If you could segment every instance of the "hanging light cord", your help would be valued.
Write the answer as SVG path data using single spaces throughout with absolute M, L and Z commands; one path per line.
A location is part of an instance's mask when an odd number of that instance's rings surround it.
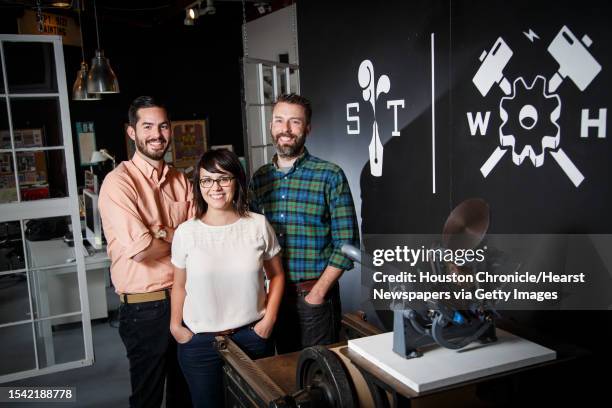
M 295 59 L 293 63 L 299 64 L 298 38 L 297 25 L 297 1 L 292 4 L 291 16 L 292 26 L 293 41 L 294 53 L 294 57 Z
M 41 1 L 37 0 L 36 4 L 37 6 L 37 27 L 38 31 L 42 33 L 44 30 L 43 16 L 42 12 Z
M 96 26 L 97 44 L 97 49 L 100 50 L 100 37 L 99 32 L 98 21 L 97 12 L 96 1 L 94 0 L 94 13 Z
M 243 51 L 244 57 L 248 57 L 248 51 L 247 34 L 246 17 L 245 0 L 242 0 L 242 9 L 243 25 L 242 29 L 243 31 Z
M 80 35 L 81 45 L 82 57 L 82 61 L 85 62 L 84 47 L 83 37 L 82 30 L 81 13 L 81 9 L 80 6 L 78 10 L 79 26 Z

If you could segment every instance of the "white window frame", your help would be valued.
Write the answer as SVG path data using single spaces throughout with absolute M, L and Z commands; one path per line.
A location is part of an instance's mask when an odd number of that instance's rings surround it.
M 269 122 L 266 121 L 266 107 L 272 107 L 274 102 L 266 102 L 264 92 L 264 67 L 272 68 L 273 101 L 276 101 L 281 92 L 281 84 L 278 83 L 278 70 L 284 70 L 285 74 L 285 89 L 290 90 L 294 90 L 298 95 L 300 91 L 299 65 L 284 63 L 253 58 L 242 58 L 243 72 L 242 71 L 243 106 L 243 128 L 244 152 L 249 174 L 253 174 L 262 164 L 269 163 L 273 157 L 267 150 L 273 146 L 269 137 Z M 249 65 L 254 65 L 256 68 L 256 89 L 252 89 L 247 85 L 252 78 L 249 78 L 250 72 Z M 257 123 L 253 125 L 249 123 L 249 114 L 250 108 L 255 108 L 259 110 Z M 254 152 L 259 150 L 263 150 L 263 163 L 257 163 L 253 160 Z M 258 132 L 261 136 L 261 140 L 256 140 L 253 144 L 250 136 L 254 132 Z M 292 85 L 290 71 L 293 70 L 295 82 Z M 251 93 L 256 92 L 255 98 Z
M 1 328 L 31 322 L 36 366 L 35 369 L 11 373 L 0 376 L 0 384 L 34 376 L 48 374 L 93 364 L 93 348 L 88 295 L 80 223 L 78 192 L 73 151 L 71 126 L 62 41 L 61 36 L 41 35 L 0 35 L 0 55 L 2 62 L 2 75 L 4 83 L 4 93 L 0 93 L 0 101 L 5 101 L 9 122 L 9 126 L 18 202 L 0 204 L 0 222 L 20 221 L 25 263 L 25 269 L 8 271 L 1 274 L 29 272 L 24 220 L 62 216 L 69 216 L 73 227 L 76 261 L 71 264 L 76 264 L 81 311 L 35 319 L 32 312 L 30 319 L 0 325 L 0 334 Z M 37 151 L 58 150 L 64 151 L 68 192 L 68 197 L 28 201 L 22 201 L 19 186 L 10 101 L 11 97 L 22 99 L 57 98 L 60 110 L 61 129 L 63 144 L 59 146 L 35 148 Z M 58 93 L 9 93 L 4 46 L 4 42 L 28 42 L 49 43 L 53 45 Z M 51 319 L 81 315 L 85 354 L 83 359 L 59 364 L 54 364 L 52 339 L 44 340 L 48 366 L 40 368 L 36 335 L 36 324 L 40 321 L 42 328 L 50 333 Z M 32 298 L 31 293 L 33 285 L 30 279 L 30 273 L 25 273 L 28 278 L 28 290 L 30 297 L 30 312 L 32 311 Z M 32 268 L 38 272 L 40 268 Z

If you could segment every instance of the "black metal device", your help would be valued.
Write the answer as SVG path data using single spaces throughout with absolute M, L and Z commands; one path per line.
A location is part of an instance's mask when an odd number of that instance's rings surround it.
M 495 318 L 497 314 L 492 303 L 488 301 L 472 300 L 454 300 L 402 301 L 393 301 L 390 306 L 394 313 L 393 330 L 393 351 L 407 359 L 422 356 L 420 349 L 429 345 L 436 344 L 449 349 L 460 349 L 475 341 L 489 343 L 497 340 L 495 332 Z M 469 199 L 458 205 L 450 214 L 445 223 L 441 241 L 430 249 L 437 251 L 473 250 L 483 246 L 484 238 L 489 225 L 489 206 L 482 199 Z M 459 265 L 439 259 L 430 261 L 427 267 L 433 275 L 474 274 L 480 270 L 490 270 L 494 269 L 498 252 L 493 250 L 486 261 L 474 261 Z M 350 245 L 346 245 L 341 249 L 346 255 L 366 268 L 373 264 L 369 255 Z M 436 284 L 421 285 L 417 289 L 436 291 Z M 445 283 L 441 285 L 445 289 L 458 289 L 454 283 Z M 416 289 L 415 285 L 407 283 L 403 289 Z M 419 265 L 414 268 L 420 273 Z M 391 265 L 384 268 L 393 269 Z
M 225 407 L 250 408 L 254 407 L 269 408 L 356 408 L 361 406 L 358 393 L 351 372 L 339 356 L 335 352 L 324 346 L 309 347 L 291 357 L 292 364 L 287 364 L 288 359 L 284 359 L 280 356 L 270 357 L 276 367 L 285 365 L 282 371 L 283 375 L 295 378 L 295 382 L 285 389 L 271 377 L 269 371 L 264 370 L 258 362 L 253 360 L 228 337 L 220 336 L 216 338 L 216 347 L 225 364 L 224 369 Z M 343 316 L 342 325 L 356 337 L 380 334 L 380 330 L 366 322 L 365 313 L 348 313 Z M 374 386 L 368 383 L 366 392 L 378 389 Z M 353 376 L 357 372 L 353 369 Z
M 333 352 L 322 346 L 315 346 L 304 349 L 299 357 L 296 375 L 296 386 L 300 391 L 292 396 L 296 407 L 343 407 L 350 408 L 359 406 L 353 383 L 347 373 L 341 362 Z

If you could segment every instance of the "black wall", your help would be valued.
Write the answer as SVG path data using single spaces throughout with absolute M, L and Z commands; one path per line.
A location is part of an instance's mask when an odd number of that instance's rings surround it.
M 371 2 L 354 2 L 351 7 L 327 4 L 323 14 L 316 1 L 299 3 L 299 25 L 302 90 L 314 102 L 315 116 L 309 145 L 312 150 L 334 159 L 348 171 L 356 198 L 361 197 L 363 233 L 386 232 L 439 232 L 449 210 L 468 197 L 481 196 L 491 204 L 493 219 L 490 231 L 498 233 L 599 233 L 612 231 L 612 220 L 606 210 L 611 204 L 609 156 L 612 152 L 609 137 L 597 138 L 596 129 L 590 129 L 588 138 L 580 137 L 581 109 L 589 109 L 591 118 L 610 104 L 612 59 L 607 41 L 611 34 L 606 20 L 612 13 L 595 2 L 532 3 L 415 1 L 409 2 L 388 2 L 385 7 L 373 7 Z M 471 80 L 481 64 L 477 58 L 501 36 L 512 49 L 513 56 L 503 72 L 511 85 L 519 77 L 529 85 L 539 75 L 547 82 L 560 66 L 546 49 L 564 24 L 579 38 L 587 33 L 593 43 L 588 49 L 603 69 L 583 92 L 567 77 L 553 95 L 559 96 L 559 146 L 585 178 L 581 185 L 575 186 L 547 149 L 538 168 L 527 158 L 519 166 L 512 162 L 510 148 L 486 178 L 479 170 L 500 143 L 499 134 L 502 122 L 498 108 L 502 97 L 513 99 L 506 103 L 510 118 L 503 132 L 516 135 L 516 151 L 531 143 L 539 154 L 542 135 L 551 135 L 557 130 L 543 112 L 550 107 L 540 93 L 516 87 L 516 96 L 504 95 L 496 84 L 483 98 Z M 360 64 L 365 58 L 372 61 L 376 80 L 385 73 L 390 79 L 390 92 L 381 94 L 376 103 L 376 117 L 384 150 L 382 178 L 371 176 L 367 150 L 372 136 L 373 109 L 362 97 L 357 75 Z M 435 33 L 436 143 L 436 192 L 432 194 L 431 33 Z M 529 103 L 541 112 L 538 125 L 531 133 L 521 129 L 513 110 Z M 471 135 L 466 114 L 490 111 L 490 118 L 486 135 Z M 358 102 L 361 131 L 359 135 L 347 135 L 347 128 L 346 103 Z M 402 136 L 392 138 L 393 110 L 386 107 L 386 101 L 404 98 L 406 108 L 398 110 L 398 127 Z M 532 30 L 541 38 L 531 42 L 524 33 Z
M 587 139 L 580 136 L 581 109 L 589 109 L 591 118 L 612 104 L 612 49 L 610 45 L 612 8 L 598 1 L 530 1 L 438 1 L 340 2 L 298 1 L 301 90 L 313 103 L 313 130 L 306 145 L 313 154 L 340 164 L 348 175 L 360 220 L 363 243 L 367 247 L 367 234 L 414 233 L 440 233 L 450 210 L 468 197 L 481 197 L 491 205 L 491 233 L 612 233 L 610 157 L 612 153 L 611 137 L 598 138 L 596 129 L 590 129 Z M 539 335 L 584 346 L 599 353 L 609 344 L 610 312 L 533 312 L 509 313 L 505 316 L 535 340 Z M 586 33 L 592 42 L 588 50 L 602 69 L 583 91 L 567 77 L 556 91 L 528 90 L 513 81 L 522 77 L 529 88 L 538 75 L 547 84 L 560 65 L 546 49 L 564 25 L 579 39 Z M 371 175 L 368 149 L 372 136 L 373 108 L 364 100 L 358 78 L 359 65 L 366 59 L 373 63 L 375 80 L 387 74 L 391 87 L 376 100 L 376 118 L 384 151 L 382 177 Z M 500 36 L 514 52 L 503 72 L 513 91 L 506 96 L 497 84 L 483 97 L 472 80 L 481 64 L 479 57 L 484 50 L 489 51 Z M 513 163 L 509 148 L 486 178 L 479 170 L 500 144 L 500 133 L 515 135 L 515 151 L 530 143 L 538 155 L 543 136 L 557 136 L 558 145 L 546 151 L 536 167 L 528 157 L 519 165 Z M 369 308 L 359 284 L 359 269 L 343 276 L 343 303 L 351 308 Z M 435 42 L 435 190 L 433 194 L 432 155 L 431 34 Z M 550 153 L 561 149 L 585 178 L 577 187 Z M 519 110 L 529 103 L 540 113 L 537 125 L 529 132 L 519 124 Z M 471 135 L 467 115 L 490 111 L 487 133 Z M 405 108 L 397 110 L 400 136 L 390 136 L 394 126 L 393 109 L 387 109 L 387 100 L 405 99 Z M 346 121 L 348 103 L 359 103 L 359 113 L 353 108 L 351 115 L 360 117 L 360 134 L 347 134 L 347 126 L 355 130 L 355 121 Z M 503 98 L 509 99 L 502 104 L 509 117 L 504 127 L 500 106 Z M 579 327 L 598 327 L 592 335 L 585 335 Z M 558 99 L 559 115 L 555 122 L 550 118 Z M 570 63 L 588 64 L 584 58 L 570 58 Z M 605 276 L 604 283 L 612 286 L 612 276 Z M 528 38 L 530 28 L 539 38 Z
M 242 7 L 240 3 L 224 2 L 217 5 L 217 14 L 200 18 L 194 26 L 183 26 L 184 12 L 152 27 L 142 26 L 143 17 L 139 16 L 131 21 L 127 16 L 124 24 L 115 16 L 109 16 L 102 3 L 99 8 L 101 44 L 118 78 L 121 92 L 104 96 L 102 100 L 84 102 L 70 101 L 70 108 L 78 181 L 81 186 L 83 175 L 79 168 L 78 147 L 74 122 L 93 121 L 95 126 L 97 147 L 107 149 L 120 160 L 127 159 L 124 132 L 129 104 L 134 98 L 141 95 L 153 95 L 164 101 L 173 120 L 208 119 L 209 131 L 208 145 L 223 144 L 232 144 L 237 154 L 243 155 L 243 146 L 240 84 L 241 68 L 239 61 L 242 55 Z M 65 62 L 68 92 L 70 96 L 81 59 L 81 51 L 78 47 L 64 46 Z M 89 66 L 96 47 L 95 26 L 92 10 L 87 10 L 83 17 L 84 39 L 86 60 Z M 19 9 L 3 8 L 0 20 L 2 33 L 17 34 L 16 18 L 23 12 Z

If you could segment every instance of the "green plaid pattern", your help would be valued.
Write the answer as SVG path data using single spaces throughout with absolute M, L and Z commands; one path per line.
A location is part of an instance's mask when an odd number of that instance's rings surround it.
M 359 234 L 354 205 L 347 179 L 339 166 L 312 156 L 306 151 L 297 161 L 286 175 L 272 163 L 262 166 L 253 176 L 250 187 L 250 203 L 252 211 L 264 214 L 275 230 L 282 249 L 283 266 L 289 283 L 318 278 L 328 264 L 344 270 L 353 269 L 353 262 L 341 253 L 341 246 L 346 243 L 359 247 Z

